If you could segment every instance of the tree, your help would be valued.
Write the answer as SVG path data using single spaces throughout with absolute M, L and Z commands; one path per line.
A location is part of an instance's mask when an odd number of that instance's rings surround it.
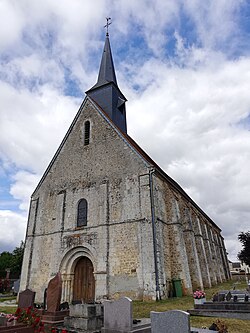
M 241 232 L 238 236 L 238 238 L 242 245 L 243 249 L 238 253 L 238 257 L 241 261 L 250 266 L 250 231 L 246 232 Z
M 11 269 L 11 277 L 14 278 L 19 278 L 19 277 L 21 273 L 22 265 L 24 250 L 24 243 L 22 240 L 20 246 L 15 248 L 12 253 L 12 257 L 10 269 Z
M 19 278 L 20 274 L 21 274 L 21 270 L 23 258 L 24 248 L 24 242 L 22 241 L 20 245 L 20 246 L 15 248 L 12 253 L 6 251 L 1 253 L 0 256 L 0 278 L 4 279 L 6 276 L 6 269 L 9 268 L 10 270 L 10 277 L 13 278 Z
M 9 252 L 5 251 L 0 254 L 0 278 L 4 279 L 6 276 L 6 269 L 11 267 L 12 254 Z

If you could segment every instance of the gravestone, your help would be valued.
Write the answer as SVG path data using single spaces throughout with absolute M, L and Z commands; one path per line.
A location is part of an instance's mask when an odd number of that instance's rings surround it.
M 224 302 L 225 300 L 225 294 L 223 293 L 224 294 L 219 294 L 218 297 L 218 301 L 220 302 Z
M 226 296 L 226 301 L 230 301 L 232 297 L 232 295 L 230 291 L 229 291 L 227 295 Z
M 234 290 L 236 291 L 232 291 L 232 295 L 235 296 L 237 296 L 237 302 L 244 302 L 246 294 L 246 292 L 244 291 L 238 290 Z
M 247 302 L 249 301 L 249 295 L 245 295 L 245 297 L 244 301 Z
M 212 301 L 214 302 L 218 302 L 219 296 L 218 291 L 217 293 L 213 295 Z
M 45 298 L 47 305 L 45 308 L 47 309 L 42 312 L 42 321 L 47 324 L 57 325 L 58 324 L 63 323 L 65 317 L 69 315 L 69 310 L 58 310 L 60 309 L 60 305 L 62 290 L 62 281 L 60 272 L 58 272 L 54 278 L 50 280 L 47 288 L 47 292 Z
M 19 279 L 15 281 L 14 282 L 13 287 L 13 291 L 14 295 L 17 295 L 19 291 L 20 287 L 20 279 Z
M 5 316 L 1 316 L 0 314 L 0 326 L 6 326 L 7 324 L 7 318 Z
M 104 326 L 101 330 L 102 333 L 144 333 L 151 333 L 150 324 L 150 319 L 134 320 L 133 322 L 132 313 L 132 300 L 127 297 L 123 297 L 119 300 L 115 301 L 104 301 Z
M 58 272 L 54 278 L 50 280 L 47 290 L 47 310 L 48 312 L 52 312 L 59 311 L 60 301 L 61 301 L 62 287 L 62 283 L 61 274 Z
M 172 311 L 162 312 L 153 312 L 153 310 L 150 314 L 151 322 L 151 332 L 154 333 L 172 333 L 177 332 L 186 333 L 190 333 L 190 314 L 184 311 L 176 310 L 170 310 Z
M 47 288 L 45 288 L 44 293 L 43 303 L 43 307 L 46 311 L 47 309 Z
M 236 296 L 238 295 L 234 295 L 233 298 L 233 302 L 237 302 L 238 297 Z
M 126 331 L 131 330 L 133 322 L 132 315 L 132 300 L 127 297 L 122 297 L 120 300 L 116 301 L 108 301 L 104 302 L 104 327 L 105 329 L 120 330 L 120 331 L 124 330 Z
M 36 293 L 29 289 L 24 290 L 24 291 L 19 293 L 18 306 L 20 308 L 24 308 L 33 307 L 34 305 L 35 295 Z

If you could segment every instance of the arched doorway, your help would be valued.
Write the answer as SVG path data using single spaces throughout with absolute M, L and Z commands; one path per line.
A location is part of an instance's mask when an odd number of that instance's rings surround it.
M 73 293 L 73 301 L 80 301 L 86 303 L 91 303 L 95 301 L 95 280 L 93 272 L 94 271 L 93 266 L 93 265 L 90 259 L 86 257 L 81 257 L 77 262 L 75 268 L 74 274 Z

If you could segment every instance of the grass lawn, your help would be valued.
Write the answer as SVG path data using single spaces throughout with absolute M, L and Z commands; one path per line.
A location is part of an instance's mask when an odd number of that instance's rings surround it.
M 0 304 L 0 312 L 3 313 L 10 314 L 14 314 L 16 312 L 17 308 L 18 307 L 6 306 L 1 306 Z
M 184 310 L 184 311 L 194 308 L 194 302 L 192 296 L 185 296 L 181 298 L 173 298 L 156 302 L 154 301 L 149 301 L 145 302 L 139 301 L 133 301 L 133 314 L 134 318 L 144 318 L 150 317 L 150 311 L 158 311 L 158 312 L 178 309 L 179 310 Z M 220 319 L 227 324 L 229 333 L 250 333 L 250 320 L 243 320 L 222 318 Z M 198 327 L 200 328 L 204 326 L 209 327 L 217 317 L 215 318 L 211 317 L 191 316 L 191 326 Z M 210 289 L 206 289 L 206 299 L 209 300 L 211 299 L 213 294 L 221 290 L 226 290 L 233 289 L 233 283 L 234 282 L 231 281 L 218 285 Z M 239 283 L 235 287 L 239 290 L 246 290 L 246 282 L 244 281 Z
M 0 300 L 0 312 L 8 314 L 10 313 L 13 314 L 16 312 L 17 306 L 5 306 L 4 307 L 3 302 L 12 300 L 16 300 L 16 296 L 11 296 L 9 297 L 1 297 Z

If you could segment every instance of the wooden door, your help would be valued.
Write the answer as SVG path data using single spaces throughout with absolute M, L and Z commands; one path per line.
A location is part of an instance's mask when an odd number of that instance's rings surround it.
M 80 301 L 86 303 L 93 303 L 95 300 L 95 281 L 93 271 L 93 265 L 91 261 L 91 260 L 86 257 L 81 257 L 83 258 L 79 259 L 76 265 L 75 270 L 74 280 L 73 295 L 73 301 Z

